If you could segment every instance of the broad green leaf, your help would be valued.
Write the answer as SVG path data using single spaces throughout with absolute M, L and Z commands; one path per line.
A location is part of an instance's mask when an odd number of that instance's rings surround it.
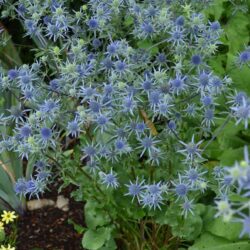
M 249 38 L 249 32 L 248 28 L 249 22 L 249 17 L 240 12 L 236 12 L 238 13 L 236 14 L 230 18 L 226 25 L 226 26 L 223 27 L 227 37 L 230 52 L 233 54 L 237 53 L 240 49 L 242 49 L 244 45 L 248 44 Z
M 241 68 L 235 66 L 235 62 L 236 58 L 234 54 L 229 53 L 228 55 L 227 64 L 227 71 L 230 77 L 232 78 L 234 87 L 236 87 L 238 91 L 245 91 L 249 96 L 250 94 L 250 85 L 249 81 L 250 77 L 250 68 L 246 66 L 244 66 Z
M 147 40 L 140 40 L 142 41 L 138 41 L 137 44 L 138 47 L 144 49 L 150 49 L 151 53 L 154 54 L 158 53 L 159 50 L 157 46 L 156 46 L 152 48 L 150 48 L 154 45 L 151 41 Z
M 223 218 L 215 218 L 215 219 L 205 224 L 205 230 L 209 232 L 214 235 L 224 238 L 231 241 L 237 241 L 239 238 L 240 233 L 242 229 L 242 225 L 241 223 L 231 222 L 225 222 L 221 219 Z
M 86 204 L 84 209 L 85 213 L 85 221 L 87 225 L 87 227 L 91 229 L 95 229 L 96 227 L 105 225 L 110 222 L 110 220 L 107 214 L 103 209 L 104 208 L 98 208 L 95 202 L 88 200 Z
M 219 158 L 221 164 L 226 166 L 230 166 L 234 164 L 236 162 L 234 161 L 239 161 L 243 159 L 243 153 L 244 147 L 240 147 L 242 148 L 233 149 L 231 148 L 225 149 L 221 156 Z
M 113 250 L 117 249 L 117 248 L 116 244 L 113 238 L 109 238 L 111 239 L 107 242 L 106 242 L 104 246 L 99 249 L 101 250 Z
M 213 5 L 212 3 L 211 6 L 207 8 L 205 8 L 204 13 L 207 17 L 213 16 L 216 19 L 214 20 L 218 20 L 221 16 L 224 10 L 223 3 L 227 0 L 216 0 Z
M 213 235 L 207 232 L 205 232 L 196 240 L 192 246 L 187 249 L 190 250 L 197 250 L 208 249 L 212 247 L 223 245 L 229 243 L 230 243 L 230 241 L 226 239 Z
M 4 241 L 5 237 L 5 231 L 4 230 L 0 230 L 0 242 Z
M 82 240 L 82 244 L 83 248 L 85 248 L 89 250 L 97 250 L 101 248 L 110 238 L 111 236 L 111 232 L 110 228 L 109 228 L 102 227 L 95 230 L 89 229 L 84 235 Z

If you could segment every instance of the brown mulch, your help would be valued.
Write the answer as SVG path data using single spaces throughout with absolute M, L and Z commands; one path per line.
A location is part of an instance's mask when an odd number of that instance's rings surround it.
M 83 203 L 77 202 L 70 198 L 70 194 L 74 189 L 71 185 L 59 193 L 70 199 L 69 206 L 70 208 L 68 212 L 63 211 L 53 207 L 49 207 L 33 211 L 27 211 L 24 216 L 20 216 L 18 220 L 18 230 L 17 243 L 16 250 L 31 250 L 35 249 L 44 250 L 82 250 L 81 243 L 82 235 L 77 233 L 74 229 L 73 225 L 68 223 L 68 219 L 73 220 L 76 224 L 84 225 L 83 216 Z M 57 191 L 58 185 L 55 185 L 50 188 L 51 192 L 47 192 L 43 198 L 47 198 L 55 201 L 58 195 Z

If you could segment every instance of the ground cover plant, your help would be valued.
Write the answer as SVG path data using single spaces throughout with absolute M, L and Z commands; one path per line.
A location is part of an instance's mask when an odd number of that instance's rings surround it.
M 82 249 L 239 249 L 246 250 L 250 248 L 250 202 L 250 164 L 248 155 L 250 107 L 249 97 L 250 53 L 249 41 L 250 27 L 249 1 L 178 1 L 148 0 L 144 1 L 126 0 L 98 0 L 82 1 L 50 0 L 42 1 L 21 0 L 17 1 L 1 1 L 2 19 L 16 22 L 20 25 L 21 37 L 29 37 L 30 50 L 27 56 L 17 52 L 4 24 L 1 31 L 1 71 L 0 84 L 2 111 L 1 119 L 0 204 L 3 209 L 13 209 L 22 215 L 26 209 L 26 200 L 42 197 L 50 183 L 59 175 L 63 181 L 62 188 L 74 184 L 77 188 L 71 194 L 75 200 L 83 202 L 86 226 L 74 225 L 83 234 Z

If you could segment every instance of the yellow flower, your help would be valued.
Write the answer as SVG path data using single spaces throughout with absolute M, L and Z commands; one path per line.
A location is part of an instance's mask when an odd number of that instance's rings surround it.
M 8 243 L 8 246 L 6 247 L 3 245 L 2 244 L 0 250 L 15 250 L 15 247 L 11 247 Z
M 4 230 L 4 224 L 1 220 L 0 223 L 0 230 Z
M 3 214 L 1 215 L 2 217 L 2 221 L 6 223 L 7 225 L 9 222 L 13 222 L 16 217 L 17 219 L 17 216 L 16 216 L 14 211 L 10 212 L 11 211 L 3 211 Z

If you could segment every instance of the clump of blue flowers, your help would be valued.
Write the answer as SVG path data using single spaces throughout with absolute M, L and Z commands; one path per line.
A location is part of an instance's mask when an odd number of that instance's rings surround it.
M 235 91 L 231 77 L 217 75 L 208 65 L 221 44 L 219 39 L 223 31 L 218 21 L 209 21 L 198 11 L 207 1 L 168 1 L 159 0 L 138 2 L 134 0 L 91 0 L 85 5 L 71 9 L 67 0 L 35 1 L 20 0 L 11 6 L 16 16 L 25 29 L 25 35 L 33 39 L 37 47 L 36 57 L 33 63 L 1 72 L 0 85 L 1 92 L 12 92 L 19 104 L 10 108 L 1 118 L 1 125 L 8 127 L 12 123 L 16 127 L 11 134 L 3 133 L 0 143 L 0 152 L 11 151 L 17 152 L 21 160 L 30 161 L 31 156 L 37 160 L 35 171 L 28 179 L 18 179 L 15 185 L 15 192 L 22 196 L 38 196 L 43 193 L 51 175 L 50 165 L 57 166 L 66 185 L 73 182 L 79 189 L 74 194 L 76 199 L 86 201 L 91 211 L 101 210 L 106 216 L 96 226 L 105 227 L 116 236 L 120 231 L 129 242 L 138 241 L 127 234 L 129 229 L 138 237 L 139 227 L 145 238 L 148 230 L 154 230 L 160 222 L 159 213 L 167 217 L 170 210 L 174 210 L 179 219 L 175 221 L 175 227 L 196 213 L 202 196 L 210 189 L 209 172 L 206 167 L 207 159 L 206 150 L 229 121 L 234 120 L 236 125 L 243 124 L 247 130 L 250 117 L 250 108 L 249 99 L 245 93 Z M 216 201 L 219 211 L 217 215 L 232 217 L 234 213 L 240 214 L 244 227 L 242 234 L 249 233 L 249 217 L 242 212 L 249 204 L 235 211 L 225 193 L 229 191 L 231 186 L 237 184 L 238 190 L 248 197 L 250 188 L 246 178 L 249 174 L 249 162 L 246 158 L 244 163 L 238 163 L 232 168 L 227 168 L 216 175 L 223 199 Z M 250 62 L 249 47 L 239 54 L 235 63 L 241 67 Z M 165 226 L 156 230 L 159 235 L 170 229 Z M 177 233 L 174 237 L 186 237 Z M 95 227 L 90 223 L 90 228 L 95 231 Z M 149 248 L 155 243 L 146 243 Z M 169 220 L 165 224 L 173 225 Z M 226 184 L 224 178 L 230 179 Z M 45 160 L 50 164 L 41 163 Z

